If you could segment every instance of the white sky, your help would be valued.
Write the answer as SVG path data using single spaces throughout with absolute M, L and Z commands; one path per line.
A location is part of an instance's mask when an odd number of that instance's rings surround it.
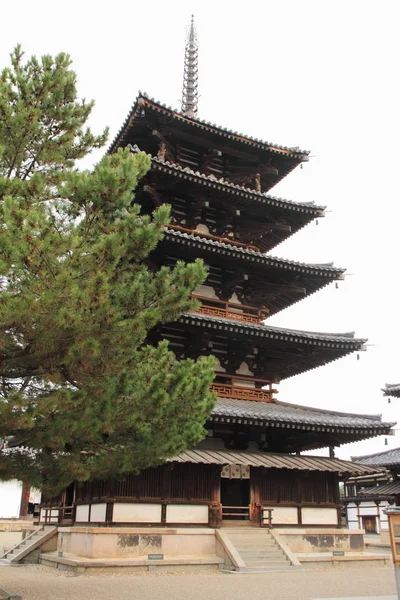
M 81 95 L 97 101 L 90 125 L 97 131 L 109 124 L 112 138 L 118 131 L 139 89 L 167 104 L 179 108 L 185 35 L 192 11 L 195 15 L 200 48 L 200 118 L 279 144 L 311 149 L 312 159 L 272 190 L 272 194 L 298 201 L 314 201 L 330 210 L 317 227 L 313 223 L 271 252 L 277 256 L 314 263 L 334 261 L 336 266 L 345 266 L 350 274 L 337 290 L 333 285 L 270 319 L 269 324 L 308 330 L 334 332 L 355 331 L 357 336 L 370 338 L 368 352 L 352 356 L 281 383 L 279 396 L 281 400 L 329 409 L 383 415 L 385 420 L 399 420 L 397 437 L 390 437 L 388 447 L 382 437 L 343 447 L 336 452 L 341 458 L 389 449 L 400 445 L 400 399 L 387 404 L 380 391 L 385 382 L 400 382 L 398 340 L 400 335 L 398 266 L 399 250 L 398 227 L 400 209 L 398 204 L 399 122 L 399 3 L 395 0 L 325 0 L 203 1 L 155 0 L 148 2 L 72 0 L 65 4 L 46 0 L 6 2 L 1 7 L 0 67 L 8 64 L 8 53 L 20 42 L 27 54 L 68 52 L 73 58 Z

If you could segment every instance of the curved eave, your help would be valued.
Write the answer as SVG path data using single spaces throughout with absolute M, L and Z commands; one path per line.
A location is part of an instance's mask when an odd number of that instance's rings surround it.
M 400 398 L 400 384 L 385 384 L 385 388 L 381 389 L 383 390 L 385 396 L 390 397 L 395 397 Z
M 175 121 L 183 125 L 200 130 L 209 132 L 211 134 L 216 135 L 244 147 L 252 147 L 270 154 L 271 153 L 292 159 L 298 164 L 308 160 L 310 152 L 297 148 L 278 145 L 242 134 L 199 119 L 190 118 L 167 106 L 158 102 L 151 98 L 145 93 L 139 92 L 138 96 L 119 131 L 115 137 L 108 150 L 109 153 L 114 152 L 118 146 L 122 143 L 132 120 L 139 111 L 146 107 Z
M 210 260 L 222 264 L 234 264 L 240 261 L 244 268 L 261 273 L 266 276 L 271 273 L 275 276 L 288 282 L 288 289 L 269 297 L 268 303 L 269 315 L 272 316 L 319 291 L 334 281 L 343 280 L 345 269 L 335 267 L 328 265 L 317 265 L 302 263 L 265 255 L 265 254 L 203 237 L 199 235 L 189 234 L 171 229 L 166 229 L 164 240 L 161 244 L 168 243 L 176 245 L 181 248 L 182 258 L 187 259 L 190 252 L 201 257 L 206 261 Z M 296 285 L 304 288 L 304 293 L 290 291 L 290 285 Z M 300 284 L 297 278 L 302 277 Z
M 387 422 L 382 422 L 380 416 L 374 416 L 349 413 L 343 413 L 318 409 L 276 401 L 268 403 L 253 401 L 220 398 L 210 416 L 209 421 L 217 423 L 232 423 L 247 426 L 269 427 L 307 432 L 326 433 L 350 437 L 349 439 L 341 438 L 340 443 L 351 443 L 356 439 L 365 439 L 381 435 L 388 435 L 395 423 Z
M 349 436 L 348 440 L 342 437 L 340 440 L 340 445 L 368 439 L 382 435 L 387 435 L 390 431 L 390 426 L 385 425 L 373 427 L 351 427 L 329 426 L 305 423 L 280 420 L 274 421 L 269 419 L 240 417 L 228 415 L 213 414 L 209 417 L 209 421 L 216 423 L 235 424 L 263 427 L 268 427 L 284 430 L 300 430 L 305 432 L 328 433 L 336 435 Z M 323 444 L 315 443 L 319 448 L 328 447 L 328 443 Z M 370 470 L 365 472 L 376 472 L 376 468 L 366 465 Z
M 202 186 L 228 194 L 231 197 L 238 197 L 254 204 L 259 204 L 293 212 L 309 216 L 309 220 L 322 217 L 324 216 L 324 211 L 326 207 L 317 205 L 311 202 L 307 203 L 297 203 L 293 201 L 270 195 L 261 193 L 246 187 L 231 183 L 223 179 L 214 178 L 193 170 L 187 167 L 182 167 L 174 163 L 163 161 L 155 157 L 150 156 L 152 163 L 151 169 L 157 171 L 167 174 L 174 178 L 177 178 L 192 182 Z M 137 146 L 132 148 L 133 153 L 141 152 Z
M 191 313 L 187 313 L 179 318 L 179 322 L 186 324 L 202 326 L 207 328 L 230 332 L 243 334 L 260 338 L 292 342 L 296 344 L 313 345 L 328 348 L 351 351 L 361 350 L 368 339 L 362 339 L 354 338 L 354 334 L 350 333 L 336 334 L 329 334 L 279 328 L 265 325 L 256 325 L 249 323 L 242 323 L 231 320 L 212 317 Z
M 328 279 L 331 281 L 341 279 L 346 269 L 342 268 L 334 267 L 330 265 L 317 265 L 298 262 L 271 256 L 264 253 L 255 251 L 230 244 L 221 242 L 203 237 L 199 234 L 189 234 L 171 229 L 167 227 L 164 234 L 166 238 L 187 245 L 189 240 L 194 246 L 201 247 L 206 250 L 212 248 L 211 252 L 214 254 L 225 254 L 232 258 L 254 263 L 270 268 L 276 268 L 285 271 L 295 271 L 295 272 Z
M 223 450 L 219 451 L 215 450 L 208 450 L 194 449 L 192 450 L 187 450 L 178 456 L 168 459 L 168 462 L 175 462 L 180 463 L 229 465 L 230 464 L 284 470 L 308 471 L 312 472 L 319 471 L 331 472 L 355 476 L 371 472 L 369 469 L 340 459 L 323 457 L 299 455 L 271 453 L 262 452 L 252 453 Z
M 283 380 L 301 374 L 339 359 L 352 352 L 362 350 L 366 339 L 357 339 L 351 334 L 319 334 L 312 332 L 308 332 L 271 327 L 267 325 L 256 325 L 202 315 L 194 313 L 187 313 L 179 318 L 177 322 L 187 327 L 198 327 L 215 335 L 225 335 L 232 338 L 239 337 L 253 342 L 258 346 L 264 347 L 267 354 L 270 347 L 271 356 L 274 356 L 274 347 L 278 348 L 281 355 L 279 360 L 271 363 L 269 377 L 274 379 Z M 293 350 L 299 353 L 294 359 Z

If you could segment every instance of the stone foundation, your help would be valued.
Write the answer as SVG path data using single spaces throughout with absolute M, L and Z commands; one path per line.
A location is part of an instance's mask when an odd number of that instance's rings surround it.
M 57 551 L 67 555 L 71 554 L 90 559 L 105 558 L 134 558 L 143 557 L 147 559 L 148 555 L 162 554 L 170 557 L 186 555 L 207 556 L 216 556 L 216 542 L 214 529 L 194 529 L 156 528 L 114 527 L 110 528 L 98 527 L 59 527 Z
M 335 529 L 308 529 L 304 528 L 282 529 L 278 530 L 280 536 L 295 554 L 314 553 L 341 551 L 346 552 L 363 552 L 364 548 L 364 530 Z

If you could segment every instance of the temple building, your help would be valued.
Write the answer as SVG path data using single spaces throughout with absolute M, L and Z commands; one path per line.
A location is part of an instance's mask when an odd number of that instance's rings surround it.
M 218 362 L 213 387 L 219 398 L 205 425 L 206 437 L 198 446 L 169 459 L 165 465 L 125 477 L 71 486 L 64 494 L 59 506 L 42 504 L 41 523 L 71 523 L 78 525 L 159 526 L 199 526 L 215 528 L 225 525 L 340 527 L 339 480 L 374 472 L 369 466 L 336 459 L 334 447 L 388 433 L 392 425 L 375 416 L 352 414 L 308 407 L 277 399 L 279 382 L 362 350 L 366 341 L 348 333 L 320 333 L 269 326 L 268 318 L 343 277 L 344 270 L 331 264 L 308 264 L 277 258 L 270 254 L 275 246 L 325 214 L 324 207 L 275 197 L 270 190 L 310 157 L 307 151 L 255 139 L 198 119 L 197 114 L 197 43 L 192 22 L 186 52 L 182 111 L 175 111 L 140 92 L 108 152 L 129 146 L 132 152 L 146 152 L 151 158 L 151 168 L 135 192 L 135 200 L 147 214 L 166 201 L 172 208 L 172 218 L 161 243 L 148 259 L 152 269 L 202 257 L 209 275 L 193 294 L 201 304 L 196 312 L 182 315 L 176 322 L 161 325 L 149 333 L 148 343 L 155 344 L 166 338 L 178 358 L 214 355 Z M 329 457 L 317 455 L 322 448 L 329 448 Z
M 376 472 L 368 475 L 351 477 L 344 483 L 344 494 L 343 503 L 346 514 L 346 519 L 349 529 L 355 529 L 362 527 L 366 532 L 379 534 L 382 541 L 389 543 L 388 519 L 385 512 L 390 505 L 400 506 L 400 448 L 393 448 L 389 450 L 362 456 L 352 457 L 352 461 L 373 468 Z M 386 384 L 382 390 L 384 397 L 388 397 L 388 403 L 391 397 L 400 398 L 400 384 Z

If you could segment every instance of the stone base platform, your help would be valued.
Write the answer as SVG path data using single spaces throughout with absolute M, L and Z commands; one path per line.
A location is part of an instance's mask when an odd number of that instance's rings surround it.
M 340 568 L 344 569 L 349 568 L 360 568 L 384 567 L 392 564 L 392 558 L 390 554 L 363 552 L 347 552 L 342 556 L 336 556 L 329 552 L 323 552 L 321 553 L 296 553 L 296 557 L 300 562 L 302 567 L 311 569 L 316 568 L 321 569 Z
M 62 570 L 72 572 L 77 574 L 110 572 L 115 573 L 121 572 L 126 573 L 134 572 L 135 573 L 153 571 L 171 572 L 182 571 L 195 571 L 206 570 L 215 571 L 223 568 L 224 564 L 224 559 L 214 556 L 187 555 L 183 556 L 166 556 L 161 560 L 153 560 L 146 557 L 128 558 L 104 558 L 90 559 L 71 554 L 60 557 L 57 553 L 43 553 L 40 557 L 40 564 Z

